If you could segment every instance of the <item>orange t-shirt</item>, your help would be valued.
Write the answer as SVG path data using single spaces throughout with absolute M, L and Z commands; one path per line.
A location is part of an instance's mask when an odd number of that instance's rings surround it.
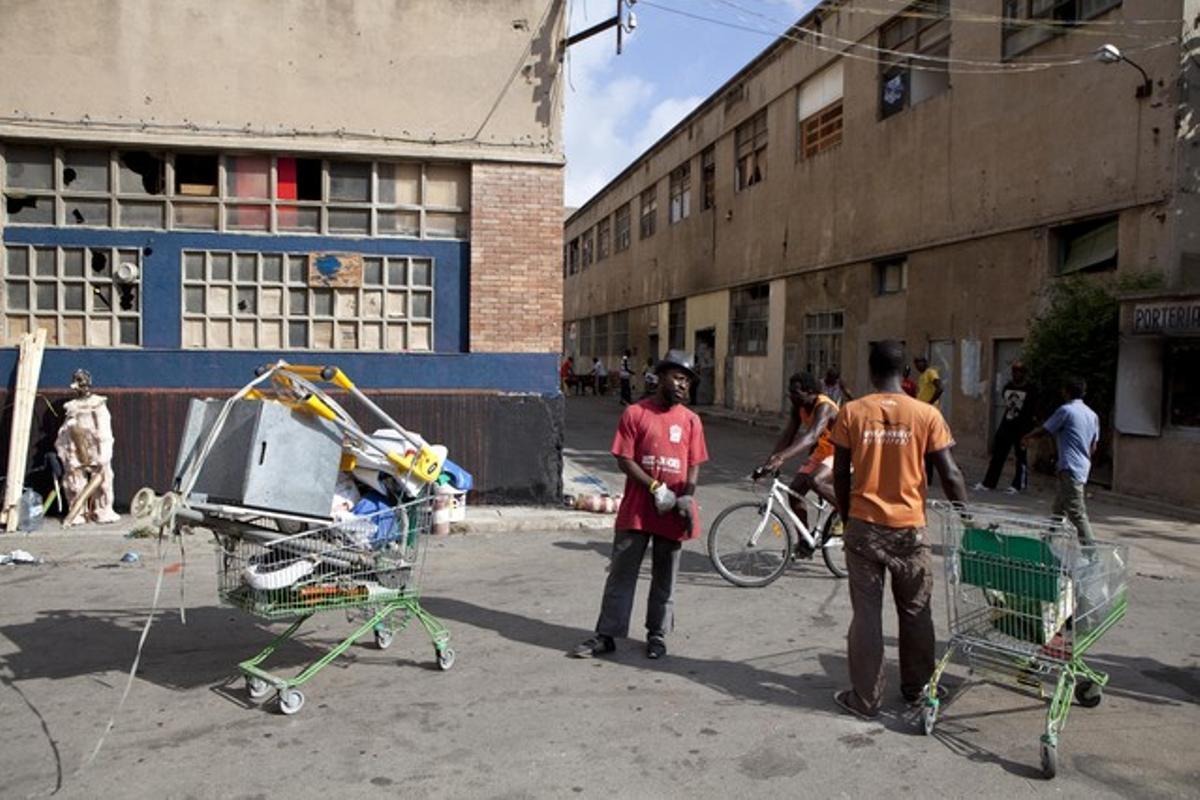
M 851 494 L 850 517 L 864 521 L 893 528 L 921 527 L 925 525 L 925 503 L 927 492 L 924 456 L 952 446 L 955 441 L 938 408 L 903 394 L 875 393 L 850 402 L 843 406 L 834 424 L 831 438 L 835 445 L 850 450 L 854 473 Z
M 809 461 L 822 461 L 832 456 L 834 452 L 834 446 L 830 439 L 830 434 L 833 424 L 832 419 L 814 445 L 809 457 Z M 836 417 L 838 410 L 838 404 L 826 395 L 818 394 L 817 399 L 814 403 L 811 413 L 801 406 L 797 410 L 800 424 L 806 428 L 811 428 L 818 409 L 823 403 L 831 406 Z

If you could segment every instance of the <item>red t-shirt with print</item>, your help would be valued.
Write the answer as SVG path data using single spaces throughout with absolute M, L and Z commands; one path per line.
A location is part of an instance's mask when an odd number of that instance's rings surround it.
M 614 456 L 628 458 L 639 464 L 653 479 L 664 482 L 676 495 L 683 492 L 689 468 L 709 460 L 700 417 L 683 405 L 677 404 L 668 409 L 660 405 L 655 398 L 646 398 L 626 408 L 620 420 L 611 450 Z M 638 530 L 676 540 L 684 540 L 698 537 L 700 530 L 698 515 L 694 513 L 692 528 L 688 530 L 683 518 L 674 510 L 661 514 L 656 510 L 652 496 L 646 487 L 627 477 L 624 495 L 617 513 L 616 525 L 618 529 Z

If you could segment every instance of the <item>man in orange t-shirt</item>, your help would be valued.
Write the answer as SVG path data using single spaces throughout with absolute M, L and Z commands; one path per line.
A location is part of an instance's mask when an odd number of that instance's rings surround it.
M 899 621 L 901 692 L 907 702 L 917 702 L 935 666 L 935 637 L 930 604 L 933 577 L 929 542 L 925 531 L 926 477 L 924 463 L 927 455 L 939 476 L 947 498 L 960 503 L 967 498 L 963 477 L 951 454 L 952 435 L 937 407 L 910 397 L 900 388 L 904 355 L 901 343 L 890 340 L 872 344 L 869 359 L 871 378 L 876 392 L 844 405 L 830 434 L 835 447 L 834 485 L 840 513 L 846 522 L 844 541 L 853 615 L 848 637 L 848 662 L 852 688 L 835 694 L 837 705 L 863 719 L 878 716 L 884 686 L 882 608 L 885 574 L 890 572 Z

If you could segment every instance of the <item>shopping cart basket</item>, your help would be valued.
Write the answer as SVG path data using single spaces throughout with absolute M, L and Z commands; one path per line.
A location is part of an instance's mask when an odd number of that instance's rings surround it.
M 257 655 L 239 663 L 251 700 L 261 700 L 275 690 L 281 712 L 294 715 L 305 703 L 300 687 L 364 635 L 372 632 L 380 650 L 389 647 L 395 635 L 415 617 L 425 628 L 433 643 L 439 668 L 450 670 L 455 658 L 447 628 L 420 606 L 420 578 L 432 517 L 432 492 L 422 497 L 366 517 L 288 535 L 267 527 L 268 519 L 245 520 L 252 510 L 205 508 L 203 527 L 209 527 L 217 537 L 218 594 L 223 602 L 267 620 L 295 620 Z M 294 677 L 286 678 L 268 671 L 264 662 L 316 612 L 345 610 L 348 619 L 360 623 L 351 633 Z
M 922 718 L 925 734 L 932 734 L 939 711 L 938 681 L 956 653 L 964 655 L 973 672 L 1036 689 L 1044 699 L 1048 682 L 1053 684 L 1040 751 L 1042 773 L 1049 779 L 1057 773 L 1057 747 L 1073 698 L 1084 708 L 1098 705 L 1109 676 L 1090 667 L 1083 658 L 1091 648 L 1126 613 L 1128 552 L 1125 546 L 1103 543 L 1082 546 L 1060 520 L 1025 517 L 985 506 L 953 507 L 947 504 L 932 504 L 943 534 L 950 637 L 948 650 L 938 663 L 923 696 Z

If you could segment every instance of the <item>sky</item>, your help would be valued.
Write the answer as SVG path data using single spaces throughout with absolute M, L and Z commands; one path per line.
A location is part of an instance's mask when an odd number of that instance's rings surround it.
M 647 0 L 633 6 L 638 22 L 635 33 L 625 37 L 622 56 L 615 53 L 615 30 L 606 31 L 571 47 L 568 52 L 565 97 L 566 206 L 578 207 L 766 47 L 815 4 L 816 0 Z M 572 34 L 613 16 L 617 0 L 570 0 L 570 30 Z M 731 24 L 763 31 L 758 33 L 685 17 L 666 9 L 727 21 Z

